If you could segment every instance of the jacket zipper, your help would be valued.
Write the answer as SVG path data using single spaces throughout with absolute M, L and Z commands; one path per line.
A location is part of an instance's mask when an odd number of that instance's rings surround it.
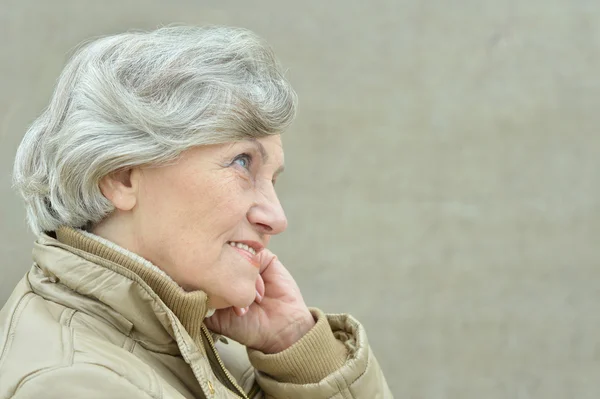
M 260 387 L 256 381 L 255 381 L 253 386 L 247 395 L 249 398 L 253 398 L 255 395 L 259 393 L 260 389 Z
M 239 386 L 227 370 L 218 353 L 215 346 L 214 342 L 210 333 L 203 323 L 201 327 L 203 333 L 209 344 L 214 355 L 218 362 L 223 373 L 232 385 L 236 388 L 237 392 L 241 397 L 245 399 L 249 399 L 242 388 Z

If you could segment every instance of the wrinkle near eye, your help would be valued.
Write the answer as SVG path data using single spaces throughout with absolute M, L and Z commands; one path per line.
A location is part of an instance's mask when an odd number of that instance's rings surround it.
M 247 186 L 248 185 L 254 185 L 254 180 L 251 175 L 251 173 L 247 170 L 242 170 L 240 165 L 239 169 L 235 167 L 231 167 L 229 168 L 232 173 L 228 175 L 232 179 L 236 179 L 237 181 L 242 183 Z

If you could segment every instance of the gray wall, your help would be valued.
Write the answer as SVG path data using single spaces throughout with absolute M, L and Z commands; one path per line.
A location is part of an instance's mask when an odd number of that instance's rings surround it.
M 0 0 L 0 199 L 1 304 L 30 265 L 31 236 L 26 229 L 22 206 L 10 188 L 9 175 L 14 152 L 25 129 L 46 104 L 67 52 L 80 41 L 91 36 L 173 22 L 230 24 L 251 28 L 272 42 L 301 98 L 299 119 L 284 137 L 288 169 L 278 184 L 290 221 L 289 232 L 274 241 L 274 249 L 293 271 L 309 303 L 333 312 L 350 311 L 367 326 L 370 340 L 397 398 L 600 398 L 600 271 L 599 138 L 600 106 L 600 3 L 590 0 L 468 0 L 274 1 L 252 2 L 162 1 Z

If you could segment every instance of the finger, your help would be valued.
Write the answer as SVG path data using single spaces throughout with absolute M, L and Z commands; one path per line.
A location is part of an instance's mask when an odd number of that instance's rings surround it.
M 262 274 L 277 258 L 278 257 L 269 250 L 265 248 L 259 253 L 260 257 L 259 275 L 260 274 Z
M 234 306 L 233 308 L 234 312 L 237 316 L 241 317 L 247 312 L 247 308 L 242 308 L 236 307 Z
M 261 303 L 263 298 L 264 298 L 265 292 L 265 286 L 264 281 L 261 275 L 260 274 L 257 278 L 256 283 L 256 301 L 257 303 Z

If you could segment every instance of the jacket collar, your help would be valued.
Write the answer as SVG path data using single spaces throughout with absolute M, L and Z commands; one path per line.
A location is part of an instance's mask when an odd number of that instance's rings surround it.
M 201 342 L 201 329 L 203 321 L 208 311 L 206 294 L 201 291 L 187 292 L 158 270 L 148 267 L 135 259 L 73 229 L 62 226 L 56 233 L 57 240 L 45 234 L 40 235 L 34 247 L 33 256 L 40 273 L 31 273 L 30 280 L 32 287 L 48 296 L 55 295 L 58 302 L 72 302 L 70 306 L 103 318 L 128 335 L 135 334 L 135 338 L 150 349 L 172 353 L 177 350 L 177 341 L 181 342 L 181 337 L 187 336 L 196 343 L 199 350 L 204 351 Z M 53 282 L 60 282 L 63 288 L 56 290 L 47 285 L 48 281 Z M 73 291 L 79 295 L 73 295 Z

